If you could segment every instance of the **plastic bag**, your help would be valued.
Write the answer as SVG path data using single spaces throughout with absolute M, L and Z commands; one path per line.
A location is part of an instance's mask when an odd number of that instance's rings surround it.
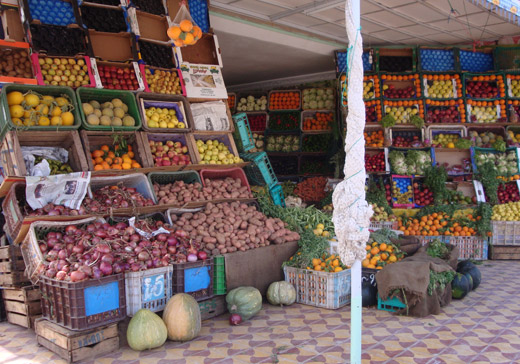
M 173 21 L 173 25 L 168 29 L 167 33 L 170 39 L 172 39 L 176 47 L 182 47 L 186 46 L 193 45 L 202 37 L 202 30 L 193 20 L 186 5 L 186 2 L 183 0 L 181 3 L 180 8 L 175 17 Z
M 230 122 L 227 113 L 226 104 L 221 101 L 214 101 L 216 102 L 193 103 L 191 106 L 194 122 L 195 130 L 206 131 L 226 131 L 230 129 Z
M 31 176 L 47 176 L 51 174 L 51 170 L 49 164 L 45 159 L 41 162 L 35 165 L 36 156 L 40 156 L 46 158 L 56 160 L 62 163 L 67 163 L 68 159 L 68 151 L 63 148 L 59 147 L 22 147 L 22 153 L 28 175 Z

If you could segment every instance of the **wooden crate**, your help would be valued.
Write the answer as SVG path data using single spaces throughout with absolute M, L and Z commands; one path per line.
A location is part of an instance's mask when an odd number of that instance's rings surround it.
M 8 131 L 5 135 L 0 147 L 0 165 L 3 171 L 4 176 L 25 176 L 26 170 L 21 153 L 19 149 L 15 149 L 15 145 L 18 145 L 16 134 L 16 131 Z M 17 154 L 15 150 L 19 152 Z
M 504 246 L 490 245 L 490 260 L 520 260 L 520 246 L 517 245 L 513 246 L 502 245 Z
M 14 324 L 27 328 L 34 328 L 34 321 L 41 316 L 41 293 L 38 286 L 27 286 L 20 288 L 3 288 L 3 298 L 8 322 Z
M 25 266 L 21 252 L 20 246 L 9 245 L 0 247 L 0 287 L 8 287 L 28 285 L 31 283 L 24 273 Z
M 218 316 L 224 314 L 227 310 L 227 306 L 225 298 L 225 294 L 221 296 L 215 296 L 209 299 L 202 301 L 198 302 L 199 307 L 201 312 L 201 320 L 207 320 Z
M 198 165 L 201 161 L 201 156 L 198 150 L 197 144 L 197 140 L 201 140 L 205 142 L 208 140 L 218 140 L 223 143 L 227 146 L 231 154 L 235 156 L 239 156 L 239 155 L 232 133 L 218 132 L 195 132 L 189 134 L 188 137 L 192 145 L 192 149 L 194 153 L 195 159 L 191 162 Z M 208 164 L 209 167 L 214 166 L 209 164 Z
M 94 358 L 101 355 L 110 353 L 119 349 L 119 341 L 117 324 L 112 324 L 107 326 L 83 331 L 74 331 L 64 328 L 45 319 L 41 318 L 36 320 L 35 327 L 37 342 L 49 350 L 71 363 Z
M 124 137 L 127 141 L 128 145 L 131 145 L 134 153 L 134 159 L 140 164 L 142 168 L 153 167 L 153 165 L 149 165 L 149 161 L 147 157 L 142 143 L 142 139 L 137 132 L 115 132 L 93 131 L 81 130 L 80 134 L 88 166 L 88 170 L 93 171 L 94 169 L 94 165 L 90 153 L 104 145 L 113 146 L 113 140 L 112 135 L 119 135 Z M 112 174 L 122 172 L 118 170 L 108 170 L 105 172 L 109 172 Z M 125 170 L 125 172 L 131 171 L 136 172 L 136 169 Z

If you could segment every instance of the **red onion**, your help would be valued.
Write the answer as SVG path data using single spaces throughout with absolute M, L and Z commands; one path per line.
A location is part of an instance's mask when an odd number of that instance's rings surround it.
M 59 249 L 58 255 L 58 259 L 66 259 L 68 256 L 68 251 L 65 249 L 61 249 L 60 251 Z
M 167 240 L 167 244 L 170 246 L 175 246 L 179 244 L 179 242 L 175 236 L 171 235 L 170 235 Z
M 57 272 L 56 270 L 51 268 L 52 269 L 48 269 L 45 273 L 46 276 L 50 278 L 54 278 L 56 276 Z
M 63 238 L 63 234 L 60 232 L 56 232 L 55 234 L 55 238 L 59 240 L 61 240 Z
M 63 270 L 63 267 L 67 266 L 67 261 L 65 260 L 59 260 L 58 262 L 57 260 L 56 268 L 58 271 Z
M 187 232 L 182 230 L 177 230 L 175 233 L 178 237 L 187 238 L 188 236 Z
M 84 280 L 88 277 L 87 276 L 84 272 L 80 271 L 74 271 L 70 273 L 70 277 L 72 282 L 76 282 Z
M 57 210 L 52 210 L 48 212 L 47 215 L 50 216 L 59 216 L 60 214 L 61 213 Z
M 161 266 L 162 265 L 161 260 L 162 259 L 156 258 L 154 259 L 153 260 L 153 266 L 156 268 Z
M 47 244 L 48 248 L 52 249 L 54 246 L 54 245 L 58 243 L 58 240 L 54 237 L 48 237 L 47 240 Z M 48 235 L 51 234 L 50 232 Z
M 92 273 L 93 273 L 92 276 L 93 279 L 100 279 L 103 275 L 103 274 L 100 268 L 96 266 L 94 268 L 93 266 Z
M 127 235 L 131 235 L 135 234 L 135 230 L 134 227 L 130 226 L 127 226 L 129 227 L 125 228 L 124 234 Z
M 109 224 L 105 222 L 105 223 L 102 224 L 102 229 L 105 230 L 109 229 L 111 227 L 110 224 Z
M 123 222 L 120 222 L 115 225 L 115 227 L 116 229 L 121 230 L 125 230 L 127 228 L 127 224 Z
M 54 245 L 53 250 L 58 251 L 59 251 L 63 248 L 63 244 L 59 243 L 58 243 Z
M 145 251 L 141 251 L 138 255 L 138 257 L 137 255 L 138 260 L 142 261 L 146 261 L 146 260 L 150 259 L 150 255 L 146 252 Z
M 108 237 L 106 236 L 108 236 L 106 232 L 102 230 L 97 230 L 95 233 L 96 236 L 103 239 Z
M 144 263 L 146 263 L 146 268 L 149 269 L 153 267 L 153 262 L 152 260 L 148 260 Z
M 192 253 L 188 254 L 187 258 L 188 262 L 194 262 L 198 260 L 197 255 Z
M 68 235 L 64 237 L 63 240 L 66 244 L 74 244 L 76 241 L 77 240 L 73 237 Z
M 133 272 L 137 272 L 138 271 L 141 269 L 141 265 L 137 263 L 133 263 L 130 268 Z
M 116 274 L 123 272 L 124 266 L 123 266 L 120 264 L 116 262 L 117 263 L 114 263 L 112 267 L 113 267 L 113 273 Z
M 49 261 L 53 261 L 57 259 L 58 255 L 58 251 L 54 250 L 52 250 L 48 252 L 45 258 Z
M 242 319 L 240 315 L 235 313 L 233 314 L 231 314 L 229 318 L 230 325 L 231 325 L 235 326 L 240 324 L 241 322 L 242 324 Z
M 65 233 L 68 235 L 72 235 L 76 234 L 77 228 L 75 225 L 68 225 L 65 229 Z
M 141 253 L 144 249 L 144 248 L 140 246 L 137 246 L 132 250 L 137 254 Z
M 79 267 L 78 271 L 83 272 L 85 275 L 90 276 L 92 275 L 92 268 L 90 266 L 86 265 L 83 265 Z
M 137 234 L 135 234 L 135 233 L 130 236 L 130 241 L 134 242 L 138 243 L 136 242 L 140 241 L 141 237 Z
M 60 280 L 64 280 L 67 275 L 67 272 L 63 271 L 58 271 L 56 274 L 56 279 Z
M 84 249 L 84 246 L 82 245 L 76 245 L 72 248 L 72 252 L 76 254 L 80 254 L 83 253 Z
M 161 250 L 157 248 L 154 248 L 152 251 L 152 256 L 158 257 L 157 256 L 161 255 Z
M 92 233 L 96 231 L 96 229 L 95 225 L 91 224 L 90 224 L 86 227 L 86 231 L 90 233 Z
M 47 232 L 46 239 L 56 238 L 56 232 L 49 232 L 48 234 Z
M 114 262 L 114 258 L 112 254 L 106 254 L 101 257 L 101 261 L 104 262 L 111 264 Z
M 54 269 L 56 270 L 57 265 L 58 261 L 57 260 L 53 260 L 55 261 L 50 262 L 48 266 L 49 269 Z
M 160 242 L 164 242 L 167 241 L 168 236 L 165 234 L 157 234 L 159 235 L 155 236 L 155 239 Z
M 96 247 L 97 251 L 98 251 L 103 254 L 106 254 L 111 252 L 111 251 L 110 247 L 106 244 L 98 244 Z
M 45 253 L 47 250 L 47 245 L 43 244 L 40 244 L 39 247 L 40 247 L 40 251 L 43 253 Z
M 147 247 L 151 245 L 150 241 L 146 240 L 142 240 L 139 242 L 139 246 L 144 247 L 142 248 Z
M 207 253 L 204 251 L 199 251 L 197 255 L 198 257 L 198 259 L 202 260 L 206 260 L 208 257 Z
M 168 252 L 171 254 L 175 254 L 177 250 L 178 249 L 174 246 L 168 246 Z
M 110 236 L 114 236 L 119 234 L 119 230 L 117 228 L 113 227 L 109 227 L 107 230 L 107 234 Z
M 104 275 L 111 275 L 113 271 L 113 268 L 111 264 L 103 261 L 100 265 L 99 268 L 103 274 Z
M 61 270 L 67 273 L 70 271 L 70 266 L 68 265 L 64 265 L 66 266 L 63 266 Z

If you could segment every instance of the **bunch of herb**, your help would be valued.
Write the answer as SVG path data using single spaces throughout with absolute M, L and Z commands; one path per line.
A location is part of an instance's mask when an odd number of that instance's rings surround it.
M 498 187 L 501 182 L 497 179 L 498 175 L 495 165 L 491 162 L 487 162 L 478 167 L 478 172 L 476 176 L 478 180 L 482 183 L 490 204 L 495 205 L 499 203 L 497 191 L 498 191 Z
M 423 128 L 424 124 L 424 119 L 417 115 L 414 115 L 410 117 L 410 123 L 419 129 Z
M 448 191 L 446 187 L 446 183 L 448 175 L 445 168 L 441 166 L 442 167 L 433 166 L 429 166 L 425 171 L 425 177 L 424 184 L 433 192 L 434 200 L 434 205 L 440 205 L 444 203 L 448 196 Z
M 396 120 L 395 117 L 390 114 L 388 114 L 381 118 L 381 123 L 384 128 L 388 128 L 393 126 L 396 124 Z
M 460 138 L 455 142 L 455 148 L 462 149 L 470 149 L 473 143 L 470 139 Z
M 378 182 L 371 178 L 368 184 L 368 188 L 366 194 L 366 201 L 371 204 L 376 204 L 380 207 L 383 207 L 385 211 L 390 215 L 393 213 L 390 207 L 386 198 L 386 194 L 384 186 L 383 179 L 380 179 Z
M 429 295 L 432 296 L 435 289 L 439 288 L 442 293 L 447 285 L 451 283 L 454 278 L 456 273 L 453 271 L 448 271 L 437 273 L 430 270 L 430 279 L 427 290 Z
M 442 243 L 439 239 L 434 240 L 428 244 L 427 250 L 427 254 L 432 257 L 437 258 L 443 259 L 447 259 L 449 255 L 449 249 L 447 245 L 447 244 Z

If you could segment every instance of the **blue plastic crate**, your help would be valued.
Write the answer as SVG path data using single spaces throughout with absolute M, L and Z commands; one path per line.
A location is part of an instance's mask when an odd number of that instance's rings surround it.
M 241 152 L 246 152 L 254 148 L 255 144 L 247 116 L 245 113 L 234 114 L 233 118 L 235 125 L 234 137 L 237 145 L 237 149 Z
M 378 296 L 378 308 L 379 310 L 383 310 L 391 312 L 395 312 L 399 310 L 403 309 L 407 307 L 407 305 L 403 303 L 396 297 L 390 299 L 384 300 L 383 301 L 379 295 Z
M 338 73 L 343 73 L 347 71 L 347 51 L 337 51 L 336 53 L 336 57 L 337 69 Z M 362 59 L 364 72 L 373 72 L 374 70 L 374 62 L 370 63 L 370 52 L 368 51 L 364 51 L 362 55 Z
M 185 293 L 189 294 L 198 301 L 201 301 L 213 297 L 214 265 L 213 257 L 205 260 L 199 260 L 195 262 L 190 262 L 173 264 L 173 273 L 172 277 L 173 281 L 173 294 L 180 293 Z
M 251 184 L 258 185 L 266 185 L 270 188 L 274 187 L 278 182 L 276 175 L 267 155 L 267 153 L 263 152 L 258 152 L 256 153 L 245 153 L 240 155 L 242 159 L 253 162 L 253 164 L 246 167 L 245 170 L 247 177 Z
M 270 194 L 273 201 L 275 205 L 280 205 L 278 206 L 286 207 L 284 195 L 281 185 L 277 185 L 271 188 L 270 189 Z
M 209 32 L 209 16 L 207 0 L 189 0 L 188 2 L 190 13 L 194 21 L 201 29 L 203 33 Z
M 76 23 L 76 19 L 72 3 L 61 0 L 27 0 L 27 4 L 29 11 L 28 18 L 39 21 L 44 24 L 58 25 L 65 26 L 71 24 Z
M 493 53 L 488 53 L 476 51 L 477 52 L 462 50 L 461 48 L 460 53 L 460 61 L 461 71 L 476 72 L 486 72 L 494 70 L 494 64 Z
M 419 49 L 420 54 L 421 70 L 426 71 L 440 72 L 455 71 L 456 69 L 454 49 Z

